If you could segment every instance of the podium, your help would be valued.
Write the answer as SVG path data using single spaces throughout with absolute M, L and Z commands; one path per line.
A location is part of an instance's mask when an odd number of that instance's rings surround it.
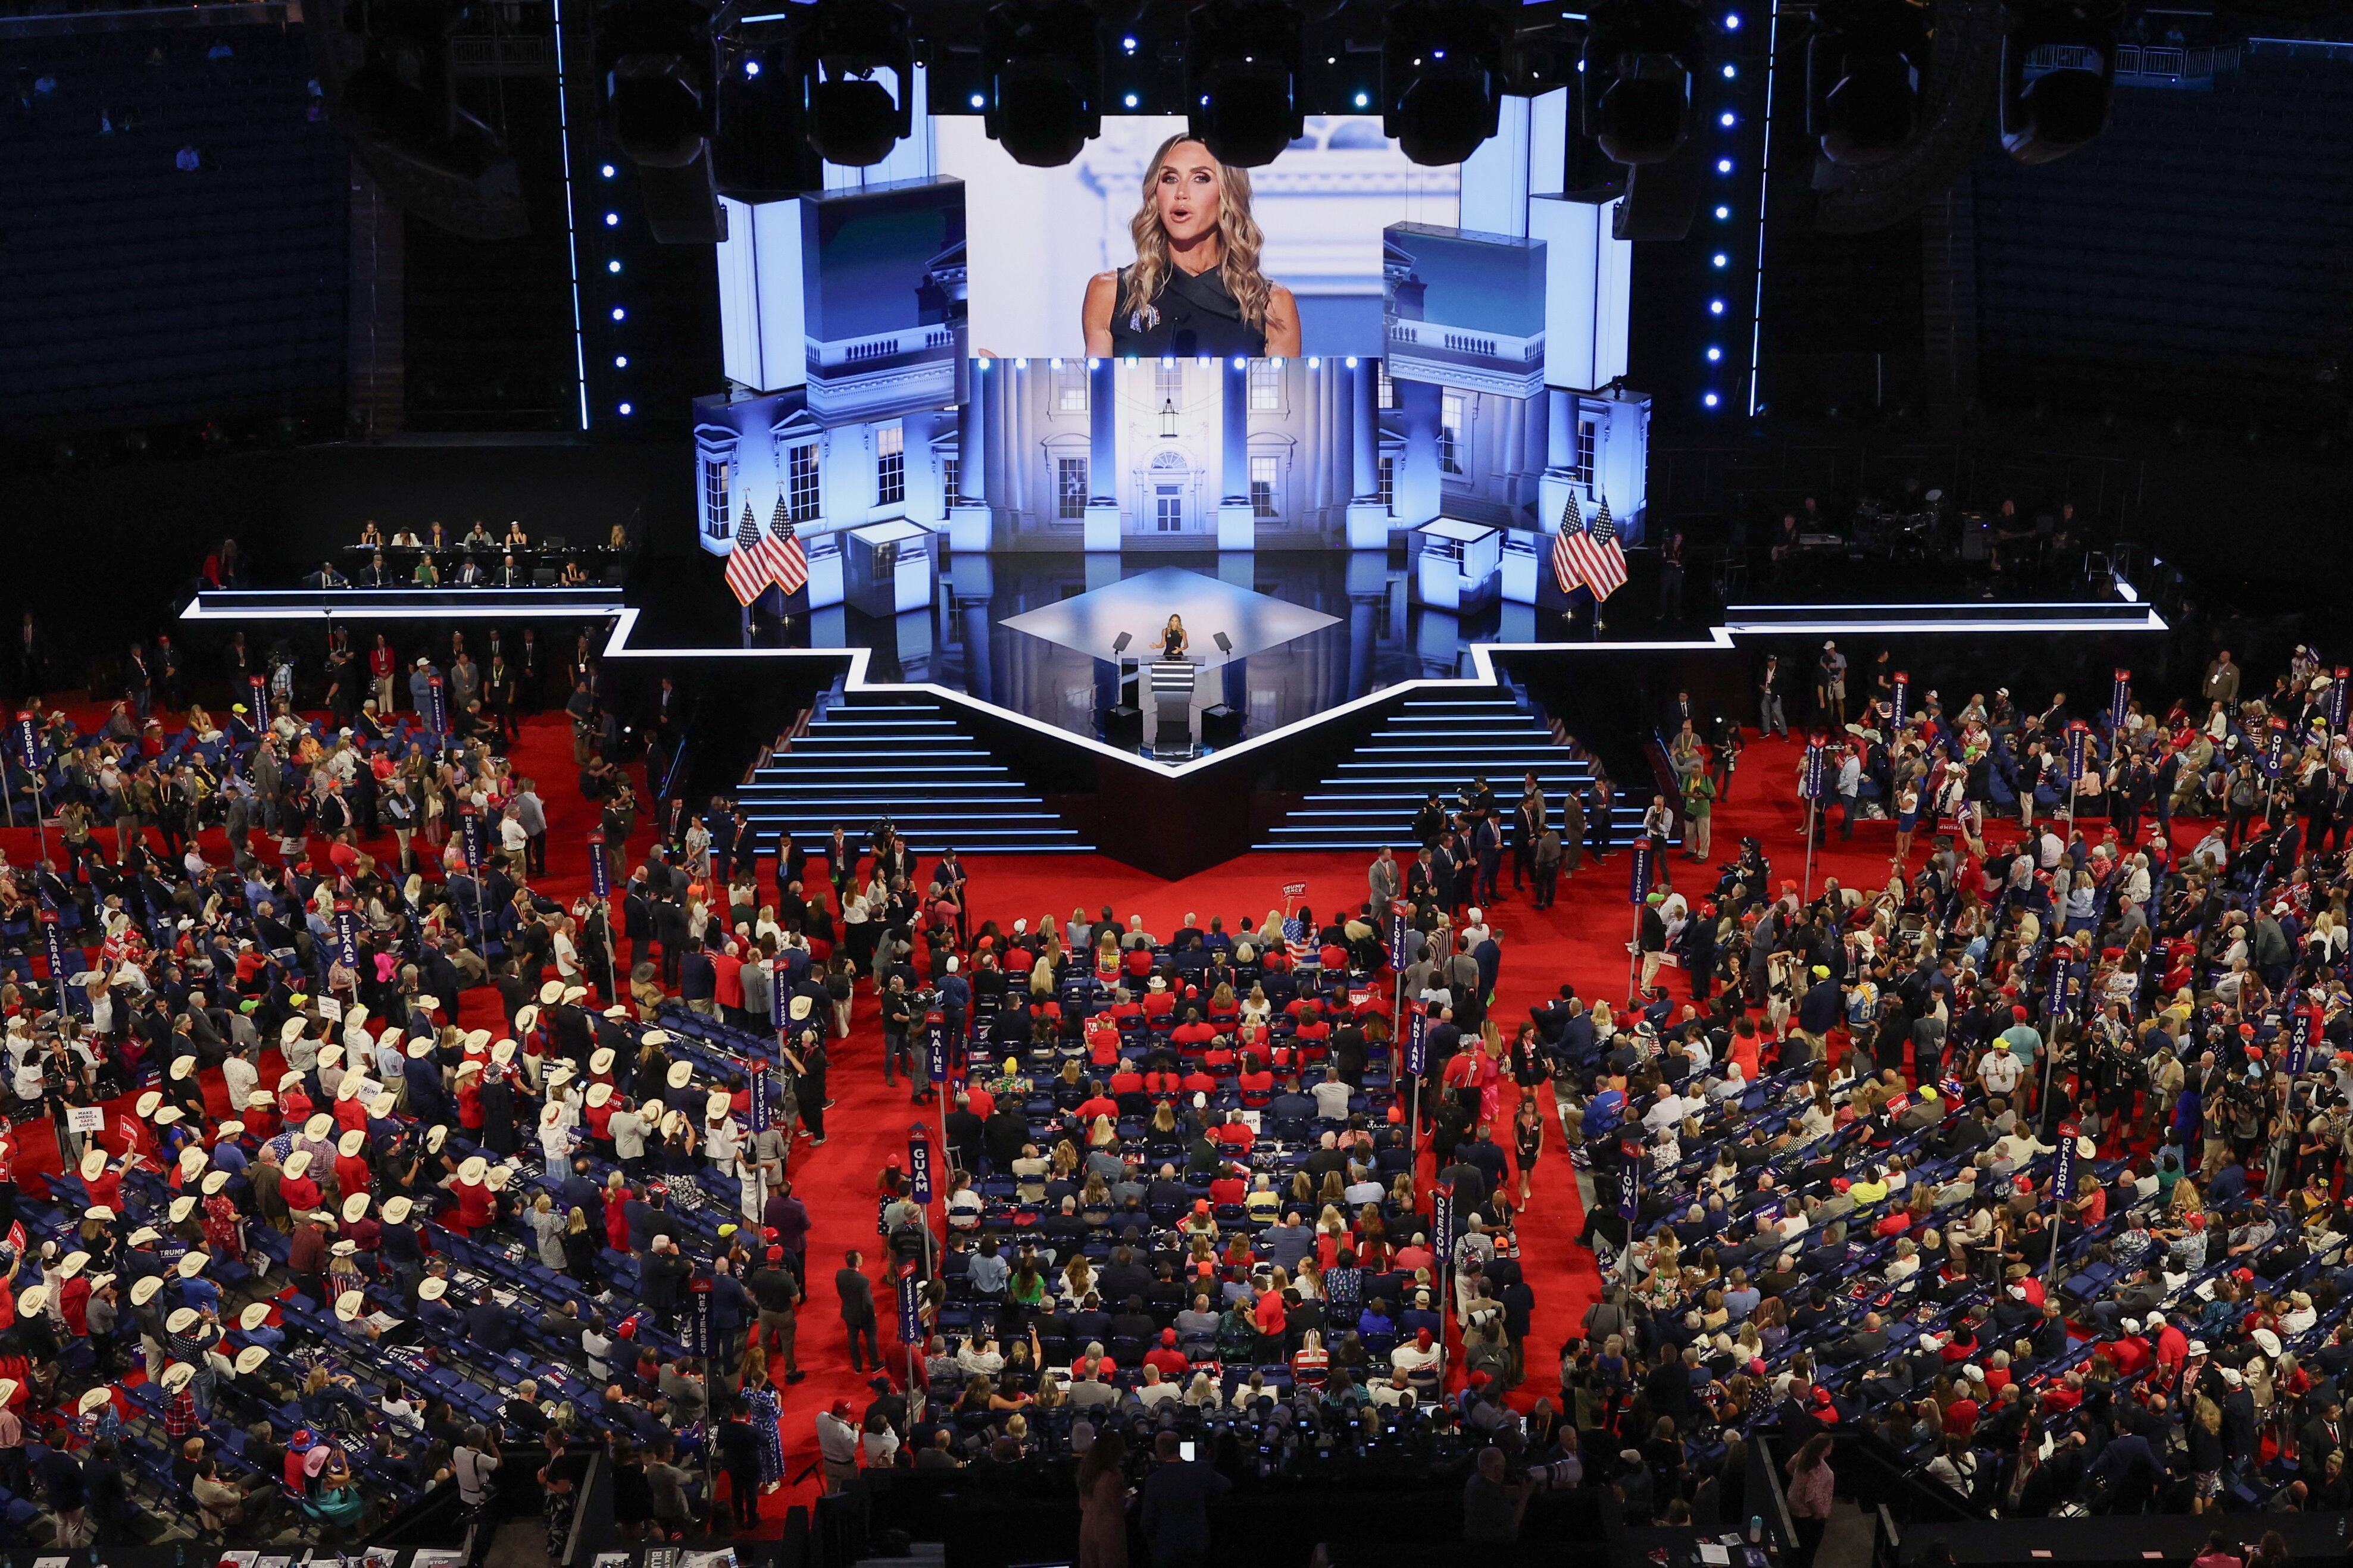
M 1198 748 L 1192 726 L 1193 696 L 1199 663 L 1190 658 L 1155 658 L 1145 662 L 1144 671 L 1155 719 L 1150 748 L 1155 756 L 1191 757 Z

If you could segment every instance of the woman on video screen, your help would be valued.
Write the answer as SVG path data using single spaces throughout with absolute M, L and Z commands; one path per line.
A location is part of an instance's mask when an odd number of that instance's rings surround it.
M 1088 286 L 1082 312 L 1088 354 L 1122 356 L 1230 355 L 1294 357 L 1302 351 L 1297 305 L 1289 290 L 1267 279 L 1258 268 L 1262 236 L 1250 213 L 1251 189 L 1247 171 L 1221 164 L 1201 142 L 1181 133 L 1165 141 L 1147 166 L 1141 206 L 1130 224 L 1137 259 L 1128 268 L 1096 275 Z

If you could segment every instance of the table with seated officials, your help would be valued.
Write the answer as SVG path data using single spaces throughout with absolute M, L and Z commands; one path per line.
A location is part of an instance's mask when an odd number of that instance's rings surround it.
M 498 531 L 478 525 L 463 533 L 439 528 L 384 530 L 369 522 L 358 541 L 342 547 L 336 558 L 323 561 L 305 578 L 304 586 L 325 588 L 572 587 L 617 584 L 631 546 L 625 530 L 617 526 L 602 542 L 575 542 L 557 533 L 529 534 L 517 524 Z

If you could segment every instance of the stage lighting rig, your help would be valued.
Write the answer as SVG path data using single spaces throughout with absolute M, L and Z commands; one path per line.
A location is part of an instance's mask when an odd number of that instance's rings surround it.
M 1503 76 L 1508 17 L 1484 0 L 1401 0 L 1389 13 L 1380 58 L 1384 130 L 1415 164 L 1443 165 L 1461 163 L 1496 132 L 1504 85 Z
M 1299 16 L 1282 0 L 1207 0 L 1190 12 L 1186 22 L 1186 83 L 1189 130 L 1223 163 L 1251 167 L 1269 163 L 1304 131 L 1301 96 L 1302 35 Z
M 477 239 L 515 238 L 531 231 L 516 163 L 497 132 L 458 105 L 449 58 L 448 36 L 467 14 L 462 7 L 420 0 L 320 0 L 311 16 L 311 54 L 333 118 L 375 180 L 404 209 L 456 235 Z
M 1813 34 L 1808 44 L 1808 132 L 1819 139 L 1825 157 L 1841 166 L 1862 167 L 1886 162 L 1911 142 L 1919 123 L 1922 87 L 1930 56 L 1926 8 L 1913 0 L 1826 0 L 1816 8 Z
M 805 85 L 809 73 L 810 30 L 805 7 L 792 7 L 784 15 L 734 23 L 720 37 L 711 167 L 719 191 L 733 198 L 752 203 L 786 199 L 823 186 L 822 163 L 810 134 Z
M 2123 0 L 2021 0 L 2013 9 L 2002 52 L 2000 121 L 2002 144 L 2014 159 L 2026 163 L 2048 163 L 2076 150 L 2103 133 L 2109 122 Z
M 818 0 L 815 6 L 813 51 L 805 83 L 808 138 L 824 159 L 841 165 L 868 166 L 882 162 L 912 128 L 913 52 L 906 11 L 887 0 Z M 889 88 L 878 78 L 888 72 Z
M 1627 166 L 1666 163 L 1683 143 L 1691 129 L 1692 80 L 1700 60 L 1697 12 L 1686 0 L 1606 0 L 1592 10 L 1584 57 L 1586 80 L 1584 130 L 1612 161 Z
M 986 86 L 981 105 L 987 133 L 1020 163 L 1045 168 L 1067 164 L 1101 129 L 1103 71 L 1096 12 L 1082 0 L 1001 0 L 988 11 L 984 26 L 983 69 Z
M 607 9 L 599 19 L 599 46 L 605 67 L 613 133 L 627 156 L 640 167 L 677 170 L 697 162 L 712 127 L 711 104 L 714 62 L 707 12 L 689 0 L 626 0 Z

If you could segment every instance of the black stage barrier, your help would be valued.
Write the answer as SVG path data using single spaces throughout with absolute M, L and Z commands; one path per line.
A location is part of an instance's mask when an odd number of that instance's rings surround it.
M 894 1537 L 945 1543 L 948 1568 L 997 1568 L 1074 1562 L 1080 1519 L 1069 1466 L 1056 1473 L 1020 1478 L 895 1472 L 822 1502 L 817 1522 L 821 1568 L 839 1568 L 884 1552 Z M 1431 1478 L 1336 1477 L 1322 1484 L 1277 1481 L 1266 1491 L 1236 1489 L 1209 1507 L 1211 1559 L 1222 1568 L 1299 1568 L 1321 1552 L 1326 1563 L 1356 1568 L 1422 1568 L 1461 1542 L 1461 1480 Z M 1479 1549 L 1482 1563 L 1607 1564 L 1620 1530 L 1615 1500 L 1604 1488 L 1539 1492 L 1525 1517 L 1521 1550 Z M 1131 1509 L 1131 1559 L 1145 1561 Z
M 2209 1531 L 2221 1530 L 2233 1554 L 2245 1561 L 2267 1531 L 2278 1531 L 2295 1565 L 2346 1563 L 2350 1516 L 2343 1512 L 2297 1513 L 2248 1512 L 2201 1516 L 2143 1515 L 1923 1524 L 1899 1530 L 1892 1552 L 1894 1563 L 1907 1566 L 1928 1563 L 1933 1546 L 1947 1547 L 1959 1565 L 2015 1564 L 2026 1568 L 2043 1563 L 2141 1568 L 2155 1563 L 2186 1563 L 2202 1552 Z

